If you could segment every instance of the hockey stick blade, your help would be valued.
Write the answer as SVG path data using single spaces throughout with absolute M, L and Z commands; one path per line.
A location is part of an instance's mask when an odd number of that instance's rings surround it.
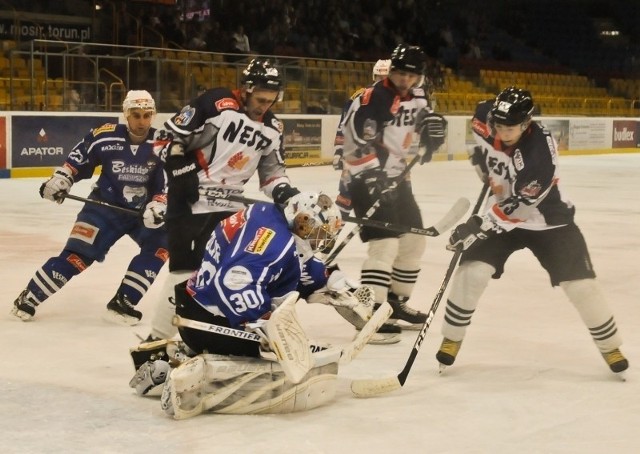
M 351 388 L 352 393 L 357 397 L 363 398 L 372 397 L 392 392 L 401 388 L 402 386 L 397 376 L 389 377 L 377 379 L 361 379 L 352 381 Z

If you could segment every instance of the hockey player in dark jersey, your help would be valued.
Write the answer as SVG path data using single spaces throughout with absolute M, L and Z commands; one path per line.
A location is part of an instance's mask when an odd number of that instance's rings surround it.
M 260 190 L 280 204 L 300 192 L 292 186 L 285 172 L 282 124 L 270 109 L 283 95 L 283 83 L 279 70 L 266 59 L 253 59 L 242 72 L 240 89 L 218 88 L 208 89 L 165 123 L 170 141 L 165 148 L 166 169 L 168 180 L 168 205 L 166 222 L 169 238 L 169 274 L 165 281 L 153 318 L 149 339 L 169 339 L 178 332 L 170 323 L 175 307 L 173 303 L 173 287 L 184 280 L 200 265 L 210 233 L 220 221 L 241 209 L 243 205 L 225 200 L 224 195 L 242 195 L 245 183 L 258 171 Z M 215 199 L 202 193 L 223 197 Z M 160 136 L 159 142 L 167 138 Z
M 171 366 L 161 358 L 142 363 L 130 383 L 140 395 L 145 395 L 165 381 L 161 403 L 164 410 L 180 420 L 206 411 L 229 413 L 280 413 L 310 409 L 333 398 L 340 353 L 326 346 L 312 349 L 294 310 L 295 302 L 301 297 L 311 303 L 324 303 L 356 310 L 360 306 L 370 313 L 373 303 L 371 289 L 351 291 L 341 270 L 329 270 L 313 254 L 331 247 L 341 227 L 340 213 L 328 195 L 315 193 L 303 193 L 284 207 L 276 204 L 259 202 L 221 221 L 210 236 L 200 267 L 188 280 L 176 286 L 176 322 L 190 358 L 173 356 Z
M 334 155 L 332 164 L 335 170 L 342 170 L 336 202 L 341 211 L 346 215 L 349 215 L 351 211 L 351 196 L 349 191 L 349 187 L 351 182 L 351 173 L 345 168 L 343 156 L 344 136 L 342 129 L 342 122 L 349 108 L 355 99 L 365 92 L 366 87 L 362 87 L 355 91 L 349 100 L 344 105 L 334 141 Z M 373 84 L 382 80 L 389 74 L 389 69 L 391 65 L 391 60 L 387 60 L 380 59 L 375 64 L 372 71 Z
M 150 287 L 168 257 L 166 232 L 163 226 L 166 207 L 165 182 L 162 163 L 153 150 L 155 130 L 150 126 L 156 111 L 154 100 L 147 91 L 133 90 L 128 92 L 122 106 L 127 124 L 106 124 L 92 130 L 69 154 L 62 167 L 57 168 L 52 177 L 40 186 L 40 195 L 45 199 L 61 203 L 75 182 L 93 177 L 95 168 L 101 165 L 101 172 L 88 198 L 120 207 L 142 211 L 138 217 L 98 204 L 86 203 L 79 213 L 63 251 L 57 256 L 51 258 L 37 270 L 25 289 L 15 301 L 11 313 L 24 321 L 34 318 L 37 307 L 95 261 L 103 261 L 110 248 L 125 235 L 131 237 L 141 250 L 131 261 L 115 296 L 107 305 L 107 318 L 130 325 L 136 324 L 143 315 L 134 307 Z
M 530 91 L 511 86 L 502 91 L 495 99 L 479 103 L 472 120 L 472 128 L 477 145 L 469 155 L 482 180 L 489 183 L 492 193 L 483 215 L 475 215 L 454 230 L 449 240 L 449 249 L 464 251 L 452 283 L 442 329 L 444 338 L 436 357 L 442 367 L 453 365 L 480 298 L 491 278 L 499 279 L 504 270 L 504 265 L 511 254 L 521 249 L 530 249 L 549 275 L 552 286 L 560 286 L 577 310 L 603 357 L 613 372 L 620 373 L 628 368 L 628 362 L 619 349 L 622 342 L 613 314 L 597 282 L 583 235 L 574 221 L 574 206 L 562 193 L 559 186 L 557 147 L 551 133 L 532 120 L 534 105 Z
M 383 221 L 422 228 L 422 218 L 413 194 L 409 178 L 395 182 L 417 151 L 414 142 L 415 133 L 420 134 L 420 145 L 427 149 L 420 162 L 425 164 L 445 139 L 446 120 L 430 110 L 423 90 L 419 87 L 422 82 L 426 58 L 420 47 L 401 44 L 392 52 L 389 76 L 369 87 L 353 101 L 341 125 L 344 136 L 343 157 L 352 180 L 348 186 L 356 216 L 362 217 L 377 200 L 382 203 L 372 218 Z M 389 300 L 394 310 L 391 320 L 407 322 L 403 326 L 418 327 L 426 320 L 426 314 L 409 307 L 407 303 L 419 274 L 419 263 L 425 248 L 425 237 L 413 234 L 399 234 L 376 228 L 363 227 L 360 232 L 361 239 L 368 244 L 368 256 L 361 268 L 361 283 L 374 287 L 377 304 Z M 395 335 L 388 335 L 388 342 L 398 342 L 400 330 L 396 329 Z M 396 190 L 388 191 L 394 182 L 398 185 Z

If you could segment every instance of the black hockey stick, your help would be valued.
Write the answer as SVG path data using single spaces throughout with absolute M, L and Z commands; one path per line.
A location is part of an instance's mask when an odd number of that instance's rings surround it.
M 136 216 L 141 216 L 142 212 L 138 210 L 133 209 L 119 206 L 111 204 L 107 202 L 102 201 L 93 199 L 85 198 L 67 193 L 61 196 L 66 199 L 70 199 L 87 203 L 89 203 L 106 207 L 129 214 Z
M 400 389 L 405 383 L 422 344 L 426 336 L 427 331 L 435 315 L 437 309 L 459 260 L 463 251 L 456 251 L 453 256 L 446 271 L 445 276 L 430 308 L 427 319 L 423 324 L 404 367 L 396 376 L 376 379 L 357 379 L 352 381 L 351 386 L 352 392 L 358 397 L 370 397 L 380 395 Z M 489 184 L 485 183 L 482 188 L 481 192 L 471 214 L 473 215 L 477 214 L 481 208 L 487 195 L 489 188 Z
M 464 215 L 469 207 L 468 199 L 460 198 L 451 209 L 448 214 L 435 225 L 425 228 L 412 227 L 376 220 L 342 215 L 342 221 L 353 223 L 363 226 L 374 227 L 400 233 L 412 233 L 432 237 L 440 235 L 442 231 L 448 229 Z M 200 193 L 206 197 L 213 199 L 227 200 L 231 202 L 240 203 L 246 205 L 254 204 L 258 202 L 273 203 L 273 202 L 249 198 L 242 196 L 221 193 L 217 190 L 213 188 L 201 189 Z

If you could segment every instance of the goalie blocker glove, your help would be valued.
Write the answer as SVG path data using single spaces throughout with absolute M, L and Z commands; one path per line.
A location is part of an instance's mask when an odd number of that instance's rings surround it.
M 457 226 L 450 235 L 449 242 L 446 248 L 452 251 L 463 251 L 468 249 L 475 241 L 479 239 L 483 240 L 492 235 L 500 232 L 500 228 L 494 224 L 491 220 L 485 218 L 478 215 L 473 215 L 464 223 Z
M 275 203 L 284 205 L 290 198 L 301 193 L 297 188 L 293 187 L 287 183 L 280 183 L 274 187 L 272 193 L 272 197 Z
M 179 144 L 173 144 L 170 148 L 165 164 L 165 170 L 167 175 L 169 188 L 171 195 L 174 200 L 181 200 L 192 205 L 199 200 L 199 192 L 198 188 L 199 184 L 198 172 L 200 169 L 195 159 L 185 157 L 183 146 Z
M 419 146 L 424 148 L 425 150 L 420 163 L 423 164 L 430 162 L 432 158 L 433 153 L 439 149 L 444 144 L 446 137 L 447 126 L 448 122 L 443 116 L 435 113 L 425 113 L 418 121 L 417 127 L 420 137 Z
M 41 197 L 48 200 L 61 204 L 64 200 L 74 182 L 71 170 L 68 167 L 64 166 L 56 168 L 51 178 L 41 185 L 39 191 Z

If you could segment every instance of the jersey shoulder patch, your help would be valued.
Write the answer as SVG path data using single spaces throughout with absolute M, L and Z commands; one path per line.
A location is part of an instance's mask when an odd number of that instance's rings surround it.
M 92 132 L 93 136 L 96 137 L 99 135 L 107 133 L 111 133 L 115 131 L 118 125 L 116 124 L 109 124 L 109 123 L 93 129 Z

